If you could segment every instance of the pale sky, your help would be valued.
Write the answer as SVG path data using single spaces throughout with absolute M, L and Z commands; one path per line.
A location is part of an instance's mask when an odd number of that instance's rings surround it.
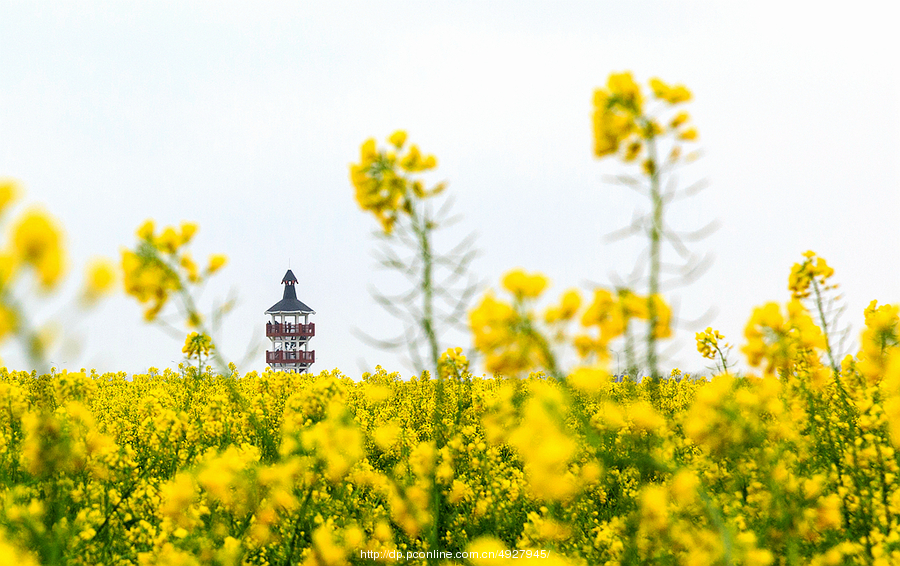
M 628 223 L 634 210 L 647 207 L 638 196 L 603 179 L 620 171 L 614 160 L 592 158 L 591 105 L 593 91 L 614 71 L 631 70 L 642 83 L 653 76 L 689 86 L 696 98 L 689 104 L 705 155 L 690 171 L 711 187 L 673 212 L 672 222 L 689 229 L 718 218 L 723 228 L 694 249 L 715 253 L 715 263 L 703 278 L 678 293 L 686 317 L 716 307 L 712 323 L 738 347 L 752 307 L 772 300 L 786 302 L 789 268 L 810 248 L 828 260 L 844 290 L 855 339 L 868 301 L 900 302 L 900 80 L 897 8 L 887 2 L 857 2 L 837 8 L 805 2 L 349 2 L 0 2 L 0 174 L 23 182 L 26 204 L 39 204 L 58 217 L 67 230 L 71 284 L 53 300 L 19 287 L 37 323 L 55 319 L 79 345 L 54 352 L 56 366 L 136 373 L 182 360 L 181 341 L 141 322 L 141 307 L 120 295 L 86 316 L 72 307 L 84 264 L 94 255 L 117 257 L 147 217 L 162 225 L 196 220 L 195 258 L 226 252 L 231 262 L 204 292 L 204 305 L 233 291 L 240 300 L 217 340 L 229 359 L 237 360 L 255 343 L 255 357 L 244 369 L 263 369 L 263 312 L 282 297 L 280 281 L 289 264 L 300 279 L 297 296 L 316 311 L 315 370 L 338 368 L 351 377 L 378 364 L 408 374 L 399 356 L 374 350 L 352 335 L 353 327 L 387 338 L 400 329 L 369 297 L 368 287 L 386 279 L 373 272 L 376 221 L 357 207 L 347 173 L 362 141 L 403 128 L 422 150 L 436 155 L 462 220 L 449 239 L 476 232 L 481 255 L 472 267 L 479 280 L 495 288 L 504 272 L 516 267 L 546 273 L 553 285 L 547 295 L 556 298 L 567 288 L 609 282 L 609 274 L 631 269 L 638 242 L 605 243 L 602 236 Z M 693 348 L 693 330 L 678 331 L 684 347 L 668 364 L 698 371 L 706 365 Z M 6 365 L 22 368 L 21 351 L 8 341 L 0 352 Z M 453 335 L 443 345 L 471 347 L 467 335 Z

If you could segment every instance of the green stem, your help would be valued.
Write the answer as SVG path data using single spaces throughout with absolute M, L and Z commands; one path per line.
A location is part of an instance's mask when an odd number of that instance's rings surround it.
M 293 555 L 295 551 L 295 546 L 298 538 L 299 538 L 302 526 L 301 520 L 305 517 L 307 506 L 312 496 L 315 479 L 308 488 L 303 501 L 297 514 L 296 520 L 294 524 L 288 549 L 283 562 L 283 566 L 289 566 L 293 561 Z
M 433 257 L 430 240 L 430 226 L 427 218 L 421 219 L 414 211 L 411 215 L 413 229 L 419 241 L 419 249 L 423 266 L 421 286 L 423 303 L 423 312 L 420 323 L 427 340 L 430 351 L 433 371 L 435 376 L 439 375 L 439 349 L 434 322 L 434 314 Z
M 420 323 L 427 340 L 431 356 L 431 367 L 435 381 L 435 405 L 433 415 L 433 434 L 435 442 L 435 463 L 430 475 L 431 490 L 430 497 L 430 505 L 432 513 L 432 521 L 429 537 L 429 550 L 436 551 L 441 549 L 440 538 L 440 531 L 442 500 L 442 493 L 436 478 L 437 456 L 444 443 L 443 424 L 444 385 L 439 366 L 439 347 L 434 325 L 434 314 L 433 257 L 430 240 L 431 225 L 427 217 L 421 218 L 413 211 L 411 215 L 411 223 L 419 242 L 419 250 L 423 266 L 421 286 L 423 305 L 423 312 Z M 438 564 L 438 559 L 433 557 L 428 559 L 428 565 Z
M 721 362 L 722 362 L 723 369 L 723 373 L 727 373 L 727 362 L 724 354 L 720 347 L 716 343 L 716 349 L 719 354 Z
M 546 362 L 546 369 L 551 376 L 558 381 L 562 381 L 564 377 L 558 366 L 555 356 L 545 336 L 535 329 L 526 315 L 520 313 L 520 318 L 524 323 L 522 330 L 524 334 L 537 343 L 542 355 Z
M 654 137 L 650 136 L 647 143 L 650 165 L 650 183 L 652 207 L 652 221 L 649 229 L 650 247 L 650 262 L 648 307 L 649 321 L 646 341 L 647 345 L 646 361 L 647 369 L 651 377 L 659 378 L 655 330 L 658 323 L 659 314 L 653 299 L 659 292 L 659 285 L 661 257 L 662 220 L 664 205 L 660 188 L 659 169 L 656 146 Z
M 188 316 L 188 320 L 194 320 L 198 321 L 197 328 L 199 332 L 209 337 L 214 346 L 216 342 L 213 338 L 213 334 L 209 331 L 204 323 L 200 313 L 186 283 L 182 278 L 177 268 L 164 258 L 156 247 L 149 243 L 145 243 L 143 249 L 164 267 L 177 281 L 177 293 Z M 222 375 L 230 375 L 228 363 L 216 348 L 212 355 L 218 369 Z
M 626 363 L 626 372 L 634 382 L 637 380 L 637 365 L 635 357 L 634 338 L 630 331 L 630 322 L 626 320 L 624 332 L 625 343 Z
M 734 541 L 720 510 L 702 485 L 697 488 L 698 495 L 709 518 L 719 533 L 721 538 L 723 549 L 723 564 L 730 565 L 734 564 L 733 553 Z
M 198 309 L 190 293 L 179 276 L 179 295 L 190 319 L 193 315 L 194 319 L 199 321 L 197 327 L 200 333 L 210 337 L 210 340 L 215 347 L 216 342 L 213 338 L 213 336 L 203 322 Z M 230 371 L 228 367 L 228 363 L 222 356 L 218 349 L 214 347 L 212 356 L 216 363 L 218 371 L 224 376 L 230 375 Z M 202 362 L 197 368 L 202 367 Z
M 826 341 L 826 348 L 830 364 L 832 368 L 835 372 L 839 372 L 839 368 L 835 362 L 832 349 L 830 343 L 830 339 L 827 321 L 824 314 L 822 303 L 822 299 L 819 287 L 814 277 L 812 279 L 812 284 L 815 294 L 816 299 L 815 301 L 820 320 L 820 324 Z

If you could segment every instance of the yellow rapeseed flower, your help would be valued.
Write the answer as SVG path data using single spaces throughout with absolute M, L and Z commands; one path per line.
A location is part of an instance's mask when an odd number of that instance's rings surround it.
M 580 293 L 577 289 L 570 289 L 564 293 L 561 298 L 559 306 L 550 307 L 545 311 L 544 316 L 545 321 L 549 324 L 568 321 L 574 318 L 581 306 L 582 300 Z
M 93 302 L 112 291 L 115 285 L 117 275 L 115 265 L 109 260 L 104 258 L 92 260 L 87 267 L 84 289 L 82 295 L 87 302 Z
M 207 271 L 210 274 L 214 273 L 223 267 L 227 262 L 227 256 L 220 254 L 215 254 L 210 256 Z
M 55 219 L 45 212 L 38 209 L 33 209 L 24 213 L 16 222 L 13 228 L 13 246 L 16 259 L 33 267 L 43 288 L 48 289 L 57 284 L 63 276 L 64 262 L 63 235 Z
M 154 320 L 165 305 L 171 292 L 180 289 L 181 284 L 177 275 L 157 258 L 148 258 L 128 250 L 122 250 L 122 268 L 125 291 L 142 303 L 150 303 L 144 314 L 146 320 Z
M 359 163 L 350 163 L 350 179 L 355 191 L 356 200 L 361 209 L 371 212 L 381 224 L 383 231 L 387 234 L 391 233 L 396 222 L 404 215 L 413 214 L 415 200 L 429 197 L 440 193 L 446 185 L 442 183 L 427 191 L 421 181 L 411 175 L 434 169 L 437 165 L 437 159 L 432 155 L 423 155 L 416 145 L 411 145 L 407 151 L 406 155 L 398 156 L 393 149 L 379 151 L 374 139 L 368 139 L 361 146 Z M 406 140 L 406 132 L 398 131 L 390 137 L 389 142 L 398 150 Z
M 629 143 L 624 154 L 623 159 L 627 162 L 633 161 L 638 158 L 643 148 L 643 142 L 639 139 L 635 139 Z
M 637 114 L 641 112 L 643 100 L 640 87 L 634 80 L 632 73 L 627 71 L 620 73 L 613 73 L 609 75 L 607 86 L 611 94 L 620 100 Z
M 660 78 L 654 77 L 649 80 L 649 84 L 653 92 L 655 97 L 661 99 L 665 99 L 668 95 L 672 88 L 661 80 Z
M 173 227 L 167 227 L 155 238 L 155 246 L 160 250 L 169 254 L 174 254 L 182 243 L 181 237 Z
M 180 239 L 180 244 L 184 245 L 190 242 L 197 231 L 198 227 L 196 223 L 190 222 L 182 222 L 180 228 L 181 228 Z
M 789 278 L 788 287 L 792 292 L 793 298 L 802 299 L 810 295 L 810 287 L 814 283 L 818 286 L 820 291 L 837 288 L 835 284 L 829 282 L 835 271 L 828 265 L 824 258 L 819 257 L 812 251 L 808 251 L 803 254 L 805 258 L 804 262 L 793 264 Z
M 609 373 L 603 369 L 597 368 L 579 367 L 568 375 L 566 379 L 568 383 L 578 390 L 588 393 L 597 393 L 608 388 L 610 379 Z
M 468 359 L 462 352 L 461 346 L 455 348 L 450 348 L 441 355 L 439 366 L 442 377 L 446 378 L 453 377 L 463 377 L 468 370 Z
M 16 180 L 8 178 L 0 178 L 0 214 L 2 214 L 18 197 L 21 191 Z
M 162 515 L 171 519 L 178 525 L 184 528 L 193 527 L 193 519 L 187 512 L 189 507 L 193 502 L 196 496 L 197 489 L 195 481 L 191 474 L 184 472 L 179 472 L 174 478 L 161 486 L 159 496 L 161 500 L 159 510 Z
M 670 122 L 670 126 L 672 129 L 676 129 L 687 122 L 691 118 L 687 112 L 682 111 L 675 115 Z
M 700 484 L 699 478 L 693 470 L 683 469 L 676 473 L 671 482 L 670 491 L 673 497 L 678 504 L 685 507 L 697 499 L 697 490 Z
M 209 356 L 211 350 L 215 348 L 209 336 L 196 332 L 192 332 L 186 336 L 185 343 L 182 351 L 190 358 L 192 357 Z
M 711 327 L 707 327 L 705 331 L 696 333 L 695 336 L 698 352 L 705 358 L 715 360 L 716 356 L 719 351 L 729 347 L 729 345 L 724 343 L 725 336 L 720 333 Z M 722 346 L 718 343 L 722 341 Z
M 664 531 L 668 525 L 669 521 L 668 502 L 668 495 L 666 490 L 660 486 L 649 484 L 642 490 L 640 501 L 640 506 L 642 525 L 647 527 L 649 531 L 659 533 Z
M 199 269 L 189 253 L 185 252 L 180 256 L 179 264 L 186 272 L 188 280 L 194 283 L 200 282 L 200 274 Z
M 3 538 L 2 533 L 0 533 L 0 564 L 6 564 L 20 566 L 37 566 L 40 564 L 31 553 L 21 549 Z
M 647 317 L 649 320 L 649 308 L 652 307 L 656 317 L 656 324 L 653 330 L 653 334 L 654 338 L 667 338 L 671 337 L 671 320 L 672 314 L 670 308 L 661 295 L 657 294 L 651 296 L 648 300 L 649 303 Z
M 688 101 L 693 97 L 689 89 L 682 85 L 676 85 L 675 87 L 671 88 L 668 94 L 664 99 L 672 105 Z
M 672 105 L 691 100 L 691 93 L 685 86 L 681 85 L 670 86 L 658 78 L 652 78 L 649 82 L 656 98 L 664 100 Z
M 153 239 L 155 229 L 155 225 L 154 220 L 148 219 L 137 228 L 136 234 L 139 240 L 146 240 L 148 241 Z
M 469 325 L 473 336 L 475 348 L 485 354 L 485 368 L 495 374 L 513 375 L 517 373 L 544 367 L 548 363 L 546 346 L 541 337 L 533 328 L 534 323 L 533 314 L 529 312 L 520 312 L 515 306 L 496 299 L 489 291 L 483 298 L 480 304 L 469 313 Z M 541 275 L 532 280 L 530 276 L 522 274 L 522 278 L 514 276 L 510 282 L 510 287 L 524 294 L 532 294 L 547 281 Z
M 534 299 L 540 296 L 548 284 L 548 279 L 543 275 L 539 273 L 529 274 L 520 269 L 516 269 L 507 273 L 502 280 L 503 287 L 515 296 L 517 300 L 530 299 Z
M 628 415 L 635 429 L 639 431 L 644 431 L 650 433 L 654 433 L 665 426 L 665 420 L 647 401 L 640 401 L 628 407 Z
M 16 272 L 17 266 L 16 258 L 11 253 L 5 252 L 0 252 L 0 287 L 7 285 L 13 278 Z
M 696 128 L 688 128 L 688 129 L 681 131 L 678 136 L 680 140 L 691 141 L 695 141 L 698 137 L 698 133 Z
M 402 148 L 406 141 L 407 137 L 407 132 L 402 130 L 396 130 L 389 138 L 389 142 L 393 145 L 398 149 Z
M 3 304 L 0 304 L 0 342 L 7 336 L 17 331 L 18 327 L 18 316 L 16 312 Z
M 668 133 L 674 138 L 668 159 L 674 162 L 680 158 L 681 150 L 679 142 L 694 141 L 699 137 L 696 128 L 684 126 L 690 118 L 687 112 L 679 112 L 668 120 L 669 130 L 665 130 L 659 116 L 645 113 L 641 88 L 629 72 L 610 74 L 606 87 L 594 91 L 593 106 L 594 155 L 599 158 L 615 154 L 625 163 L 638 162 L 644 175 L 653 177 L 659 174 L 661 166 L 658 160 L 649 156 L 644 150 L 647 142 Z M 682 85 L 672 86 L 654 77 L 648 82 L 654 97 L 672 105 L 690 100 L 691 92 Z
M 593 116 L 594 130 L 594 153 L 596 157 L 603 157 L 617 152 L 620 146 L 637 128 L 634 115 L 616 106 L 609 107 L 608 93 L 601 90 L 595 93 L 595 107 Z

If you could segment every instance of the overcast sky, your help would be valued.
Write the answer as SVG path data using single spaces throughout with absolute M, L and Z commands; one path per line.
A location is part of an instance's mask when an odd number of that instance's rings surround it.
M 205 305 L 234 291 L 240 300 L 219 338 L 220 348 L 234 361 L 255 343 L 253 361 L 242 369 L 262 369 L 264 311 L 281 298 L 281 279 L 289 264 L 300 280 L 296 294 L 316 311 L 316 370 L 339 368 L 350 376 L 379 364 L 408 374 L 399 357 L 369 348 L 351 333 L 354 328 L 387 338 L 400 329 L 369 297 L 368 287 L 385 279 L 372 272 L 375 220 L 357 208 L 347 170 L 366 137 L 384 138 L 400 127 L 425 151 L 435 154 L 462 218 L 451 238 L 475 231 L 481 255 L 472 268 L 482 282 L 495 287 L 503 273 L 515 266 L 549 275 L 554 298 L 571 286 L 587 287 L 633 267 L 637 243 L 605 243 L 602 236 L 628 223 L 634 210 L 646 207 L 637 195 L 604 179 L 620 171 L 614 161 L 592 158 L 591 95 L 612 71 L 632 70 L 643 83 L 652 76 L 688 85 L 696 97 L 690 105 L 705 156 L 690 172 L 709 181 L 710 189 L 671 212 L 673 221 L 690 229 L 717 218 L 723 228 L 694 248 L 715 253 L 715 263 L 703 278 L 678 294 L 686 317 L 716 308 L 712 323 L 738 346 L 752 308 L 769 300 L 786 301 L 788 271 L 808 248 L 827 258 L 844 290 L 855 339 L 869 300 L 900 301 L 900 77 L 897 9 L 886 2 L 859 2 L 834 8 L 802 2 L 405 2 L 0 2 L 0 174 L 23 182 L 26 203 L 39 203 L 59 218 L 67 231 L 72 284 L 55 300 L 18 288 L 37 322 L 55 319 L 79 344 L 53 353 L 57 366 L 137 373 L 179 362 L 182 343 L 141 322 L 141 307 L 120 295 L 86 317 L 71 307 L 84 263 L 93 255 L 116 257 L 134 241 L 134 229 L 148 217 L 163 225 L 196 220 L 195 258 L 224 251 L 231 262 L 204 292 Z M 701 370 L 705 363 L 693 349 L 693 332 L 681 330 L 683 349 L 670 363 Z M 3 363 L 22 368 L 22 353 L 10 342 L 2 348 Z M 464 334 L 444 345 L 470 345 Z

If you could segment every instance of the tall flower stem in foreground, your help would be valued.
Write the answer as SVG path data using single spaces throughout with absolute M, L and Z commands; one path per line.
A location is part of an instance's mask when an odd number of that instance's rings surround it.
M 207 267 L 201 271 L 186 248 L 197 231 L 197 224 L 185 222 L 178 228 L 166 227 L 157 234 L 152 220 L 148 220 L 137 229 L 138 244 L 134 250 L 122 250 L 122 264 L 126 292 L 145 306 L 144 317 L 146 321 L 159 323 L 165 328 L 178 332 L 171 324 L 167 324 L 160 316 L 173 294 L 181 301 L 179 317 L 190 327 L 197 329 L 199 336 L 214 337 L 197 305 L 192 289 L 201 287 L 209 277 L 222 268 L 228 259 L 223 255 L 217 254 L 210 256 Z M 214 340 L 209 345 L 213 348 L 212 357 L 223 375 L 230 374 L 231 368 L 219 352 L 212 347 Z M 215 320 L 230 308 L 230 303 L 225 303 L 212 314 Z
M 402 275 L 413 287 L 407 291 L 393 296 L 373 291 L 375 300 L 393 316 L 401 320 L 404 328 L 398 337 L 387 340 L 365 337 L 369 341 L 384 349 L 407 349 L 411 363 L 418 373 L 426 369 L 438 376 L 442 332 L 460 325 L 475 288 L 469 273 L 469 266 L 476 253 L 472 246 L 472 237 L 465 238 L 448 252 L 440 253 L 434 249 L 434 232 L 452 222 L 448 212 L 452 201 L 446 200 L 434 212 L 432 204 L 447 186 L 441 182 L 427 189 L 423 176 L 437 168 L 435 156 L 422 154 L 415 144 L 407 144 L 405 131 L 398 131 L 390 136 L 388 148 L 378 148 L 373 138 L 362 144 L 359 163 L 351 164 L 351 181 L 355 189 L 356 199 L 362 209 L 373 214 L 381 225 L 380 236 L 385 244 L 378 249 L 379 262 L 382 266 Z
M 656 105 L 653 109 L 629 72 L 610 74 L 606 88 L 596 89 L 594 96 L 594 155 L 599 158 L 614 156 L 627 166 L 640 164 L 637 174 L 618 175 L 616 180 L 632 188 L 650 200 L 650 211 L 636 216 L 629 226 L 610 235 L 614 239 L 643 233 L 647 237 L 646 265 L 640 260 L 626 282 L 625 287 L 645 287 L 647 297 L 648 325 L 644 348 L 644 369 L 654 378 L 660 377 L 657 327 L 661 319 L 655 303 L 667 286 L 683 284 L 699 275 L 709 264 L 709 257 L 695 255 L 687 249 L 683 241 L 701 238 L 714 228 L 714 222 L 695 232 L 678 232 L 666 224 L 666 207 L 674 201 L 691 195 L 703 186 L 699 183 L 678 191 L 673 175 L 677 168 L 693 159 L 696 154 L 682 155 L 682 144 L 697 140 L 697 130 L 689 124 L 690 117 L 685 111 L 673 112 L 674 107 L 691 99 L 691 92 L 682 85 L 671 86 L 655 78 L 648 81 Z M 664 243 L 669 243 L 681 260 L 669 268 L 663 263 Z M 660 119 L 662 113 L 670 114 L 664 122 Z M 672 277 L 664 281 L 664 272 Z
M 804 261 L 793 265 L 789 279 L 788 286 L 793 298 L 806 301 L 811 299 L 817 313 L 819 325 L 823 332 L 829 365 L 836 374 L 840 374 L 840 369 L 835 352 L 834 336 L 839 318 L 844 309 L 835 305 L 840 298 L 831 292 L 839 288 L 837 284 L 831 281 L 834 271 L 822 257 L 818 256 L 812 251 L 808 251 L 804 255 Z M 847 329 L 836 332 L 840 335 L 846 335 Z M 812 288 L 812 299 L 810 295 L 810 287 Z
M 444 448 L 447 440 L 444 425 L 445 384 L 440 355 L 440 332 L 461 322 L 475 288 L 467 270 L 475 255 L 470 236 L 446 253 L 440 254 L 434 250 L 434 230 L 448 223 L 449 199 L 434 213 L 430 202 L 444 191 L 446 183 L 438 183 L 427 190 L 422 175 L 437 168 L 435 156 L 421 154 L 416 144 L 407 145 L 407 134 L 399 130 L 390 136 L 388 148 L 377 148 L 374 138 L 367 140 L 361 147 L 360 162 L 351 165 L 351 179 L 358 203 L 363 210 L 372 213 L 380 223 L 385 244 L 379 251 L 381 265 L 404 276 L 412 286 L 410 290 L 394 296 L 373 292 L 376 301 L 391 314 L 402 321 L 404 328 L 400 336 L 392 340 L 367 339 L 386 349 L 407 349 L 411 361 L 417 372 L 422 373 L 427 368 L 435 379 L 432 433 L 436 455 Z M 431 518 L 428 547 L 434 551 L 443 549 L 441 536 L 444 496 L 433 465 L 429 473 L 430 487 L 429 503 Z M 437 558 L 429 558 L 429 564 L 437 564 Z

